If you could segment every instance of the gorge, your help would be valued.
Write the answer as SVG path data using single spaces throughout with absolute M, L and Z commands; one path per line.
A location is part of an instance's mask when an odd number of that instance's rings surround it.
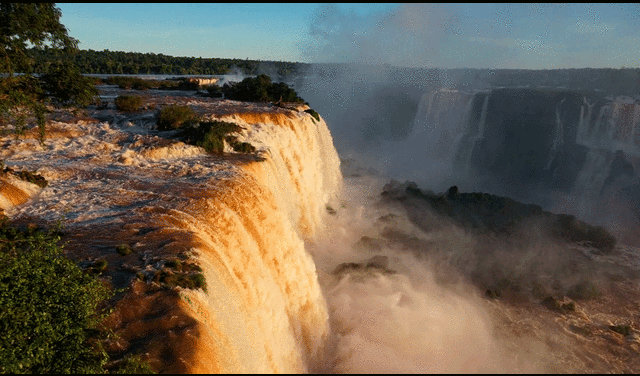
M 638 253 L 636 248 L 621 242 L 607 255 L 586 244 L 553 241 L 536 223 L 527 223 L 507 238 L 476 234 L 450 222 L 412 195 L 412 184 L 389 184 L 388 170 L 371 175 L 367 165 L 352 165 L 344 155 L 341 163 L 334 144 L 349 144 L 348 132 L 325 120 L 325 114 L 311 98 L 311 105 L 321 113 L 319 121 L 306 111 L 307 105 L 293 108 L 192 96 L 174 97 L 152 92 L 148 101 L 156 107 L 182 103 L 208 118 L 232 122 L 242 127 L 237 140 L 255 145 L 257 154 L 237 154 L 227 145 L 223 156 L 208 155 L 200 148 L 171 138 L 173 131 L 157 132 L 152 109 L 131 115 L 120 114 L 110 103 L 104 109 L 91 108 L 86 119 L 63 113 L 51 126 L 44 147 L 33 133 L 19 139 L 4 135 L 0 155 L 11 168 L 38 171 L 50 183 L 43 189 L 12 177 L 3 178 L 0 203 L 8 216 L 24 222 L 51 223 L 61 218 L 68 233 L 66 251 L 84 268 L 104 259 L 108 264 L 102 276 L 115 287 L 126 289 L 116 297 L 109 324 L 116 334 L 107 350 L 119 355 L 140 354 L 159 372 L 518 372 L 627 371 L 637 369 L 639 342 L 636 325 Z M 389 132 L 377 153 L 416 169 L 441 166 L 440 181 L 424 172 L 414 177 L 421 188 L 440 192 L 456 183 L 462 191 L 482 190 L 534 200 L 551 192 L 592 196 L 622 194 L 632 201 L 637 168 L 637 104 L 631 99 L 562 90 L 499 89 L 470 92 L 436 89 L 395 95 L 408 125 Z M 171 285 L 171 276 L 203 274 L 206 288 L 187 288 Z M 599 298 L 580 295 L 580 286 L 597 287 Z M 627 336 L 609 328 L 629 325 Z M 125 244 L 133 253 L 124 256 L 116 250 Z M 395 106 L 389 106 L 385 116 L 392 120 Z M 396 155 L 381 154 L 395 147 Z

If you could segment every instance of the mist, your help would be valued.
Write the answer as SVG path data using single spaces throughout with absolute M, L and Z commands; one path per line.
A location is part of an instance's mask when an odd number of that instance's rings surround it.
M 459 5 L 402 4 L 389 13 L 365 17 L 329 5 L 320 7 L 310 26 L 313 38 L 301 46 L 303 55 L 313 64 L 296 79 L 295 89 L 328 122 L 342 165 L 346 191 L 343 205 L 329 224 L 324 238 L 310 247 L 329 308 L 332 334 L 321 371 L 336 372 L 569 372 L 585 369 L 573 355 L 587 347 L 555 333 L 542 321 L 530 324 L 535 335 L 522 336 L 524 324 L 513 322 L 512 304 L 538 304 L 547 296 L 566 296 L 587 280 L 603 291 L 612 291 L 610 273 L 628 273 L 583 262 L 584 254 L 568 252 L 566 246 L 551 238 L 540 221 L 532 220 L 506 238 L 487 237 L 464 229 L 433 213 L 427 204 L 402 196 L 403 204 L 379 198 L 390 179 L 415 182 L 420 188 L 442 194 L 454 184 L 463 192 L 479 191 L 509 197 L 557 213 L 573 214 L 582 220 L 608 228 L 620 242 L 637 246 L 640 213 L 638 144 L 618 136 L 637 126 L 640 83 L 622 78 L 624 74 L 637 74 L 637 70 L 592 70 L 602 64 L 578 53 L 578 60 L 568 59 L 574 46 L 602 47 L 603 38 L 617 36 L 615 27 L 599 32 L 570 32 L 565 23 L 571 19 L 599 21 L 599 9 L 552 5 L 499 5 L 473 19 L 476 34 L 470 33 L 468 10 Z M 535 40 L 523 39 L 524 26 L 550 30 Z M 622 24 L 633 19 L 633 10 L 619 9 Z M 497 288 L 502 294 L 499 304 L 485 298 Z M 521 14 L 531 14 L 532 25 L 522 25 Z M 510 96 L 514 100 L 500 109 L 498 99 Z M 596 108 L 588 118 L 585 108 Z M 522 128 L 508 128 L 517 121 Z M 632 115 L 610 115 L 619 111 Z

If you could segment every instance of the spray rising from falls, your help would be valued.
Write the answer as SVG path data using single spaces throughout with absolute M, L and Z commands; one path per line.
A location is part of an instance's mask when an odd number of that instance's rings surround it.
M 402 172 L 421 164 L 430 174 L 415 173 L 407 176 L 424 186 L 441 191 L 454 184 L 466 191 L 478 190 L 508 196 L 542 205 L 547 208 L 577 215 L 584 219 L 603 223 L 612 218 L 603 215 L 599 201 L 618 201 L 628 203 L 632 212 L 625 211 L 627 217 L 637 217 L 639 198 L 635 192 L 639 186 L 640 150 L 640 102 L 634 98 L 608 96 L 602 92 L 590 90 L 511 88 L 499 88 L 491 90 L 467 91 L 441 89 L 429 92 L 423 96 L 416 114 L 411 134 L 404 140 L 390 145 L 389 149 L 397 149 L 395 165 Z M 436 174 L 428 166 L 440 166 Z
M 214 118 L 239 124 L 243 129 L 237 140 L 255 145 L 261 158 L 231 154 L 224 158 L 206 156 L 200 148 L 151 135 L 143 117 L 135 122 L 114 118 L 111 123 L 53 123 L 46 147 L 39 147 L 36 139 L 17 140 L 5 138 L 1 156 L 16 168 L 40 171 L 50 184 L 42 190 L 11 180 L 11 191 L 2 190 L 3 207 L 11 217 L 27 216 L 48 222 L 58 220 L 61 210 L 66 213 L 65 226 L 75 239 L 66 249 L 88 265 L 98 258 L 109 259 L 107 273 L 116 287 L 132 287 L 117 304 L 109 320 L 117 336 L 109 351 L 140 351 L 161 372 L 294 372 L 317 371 L 356 372 L 451 372 L 535 369 L 526 363 L 510 364 L 494 338 L 492 323 L 477 295 L 463 285 L 442 287 L 428 263 L 392 245 L 360 247 L 362 235 L 380 236 L 379 218 L 400 211 L 374 206 L 381 189 L 381 181 L 349 180 L 344 192 L 339 160 L 326 124 L 306 112 L 224 101 L 205 102 L 191 101 L 190 105 Z M 405 221 L 398 226 L 423 240 L 434 239 L 464 251 L 470 244 L 460 232 L 426 233 Z M 206 282 L 206 290 L 162 286 L 194 264 L 200 265 Z M 126 257 L 112 251 L 119 244 L 130 244 L 134 252 Z M 181 260 L 183 271 L 178 270 L 176 259 Z

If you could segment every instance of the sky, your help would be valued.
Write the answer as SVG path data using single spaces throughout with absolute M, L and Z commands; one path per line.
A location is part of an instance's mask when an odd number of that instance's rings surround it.
M 537 69 L 640 67 L 640 4 L 345 4 L 277 4 L 273 3 L 189 4 L 58 3 L 62 13 L 61 22 L 69 29 L 69 35 L 79 40 L 81 49 L 160 53 L 173 56 L 186 56 L 305 62 L 350 62 L 415 67 Z

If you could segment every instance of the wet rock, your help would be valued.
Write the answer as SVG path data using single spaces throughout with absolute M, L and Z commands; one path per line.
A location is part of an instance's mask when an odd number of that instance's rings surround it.
M 348 262 L 342 263 L 335 268 L 332 274 L 337 275 L 346 274 L 344 273 L 360 272 L 369 273 L 375 271 L 380 272 L 383 274 L 394 274 L 397 272 L 388 268 L 389 261 L 387 256 L 377 255 L 373 257 L 360 263 Z
M 378 255 L 377 255 L 367 260 L 366 268 L 377 268 L 383 270 L 387 270 L 388 268 L 389 263 L 388 256 Z

